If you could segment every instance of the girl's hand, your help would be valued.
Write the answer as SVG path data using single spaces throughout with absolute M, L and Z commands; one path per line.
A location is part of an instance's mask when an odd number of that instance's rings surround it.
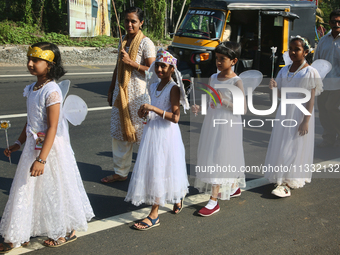
M 142 105 L 141 105 L 140 109 L 144 110 L 145 111 L 153 111 L 154 108 L 155 107 L 149 104 L 144 104 Z
M 192 105 L 191 108 L 191 109 L 194 114 L 198 114 L 198 113 L 200 110 L 200 106 L 195 104 L 196 105 Z
M 143 118 L 147 116 L 149 112 L 150 111 L 144 111 L 144 110 L 140 108 L 138 111 L 138 116 L 141 118 Z
M 303 121 L 300 125 L 298 129 L 299 135 L 302 136 L 308 134 L 308 122 Z
M 112 106 L 112 102 L 113 92 L 109 92 L 108 95 L 107 100 L 109 104 L 109 106 Z
M 123 49 L 121 51 L 121 56 L 122 60 L 124 63 L 129 65 L 130 64 L 132 60 L 130 58 L 128 53 Z
M 269 84 L 269 88 L 272 89 L 275 87 L 277 87 L 277 83 L 276 82 L 272 77 Z
M 36 177 L 42 175 L 44 172 L 44 164 L 41 163 L 37 161 L 34 161 L 30 169 L 31 175 L 31 176 Z
M 142 106 L 141 104 L 139 111 L 138 109 L 138 114 L 140 118 L 142 118 L 148 115 L 149 111 L 153 111 L 153 109 L 154 109 L 152 105 L 148 104 L 143 104 Z
M 7 147 L 4 151 L 5 156 L 10 157 L 11 153 L 16 151 L 20 149 L 20 146 L 17 144 L 13 144 L 15 145 L 11 145 L 8 149 Z
M 209 101 L 211 102 L 209 104 L 210 108 L 215 109 L 215 105 L 213 101 Z

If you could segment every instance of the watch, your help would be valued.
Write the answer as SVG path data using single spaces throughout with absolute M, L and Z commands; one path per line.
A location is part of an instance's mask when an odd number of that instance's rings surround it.
M 47 161 L 45 161 L 39 158 L 39 155 L 36 159 L 36 161 L 42 164 L 46 164 Z

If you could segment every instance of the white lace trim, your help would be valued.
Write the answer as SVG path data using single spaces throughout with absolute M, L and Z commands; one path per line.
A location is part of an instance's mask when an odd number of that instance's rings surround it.
M 61 101 L 61 97 L 60 94 L 56 91 L 51 92 L 47 97 L 46 102 L 46 107 L 48 107 L 55 104 L 60 103 L 61 103 L 62 99 Z

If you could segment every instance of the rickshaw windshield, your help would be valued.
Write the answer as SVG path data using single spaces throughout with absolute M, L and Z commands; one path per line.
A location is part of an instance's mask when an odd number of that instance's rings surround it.
M 222 34 L 222 30 L 225 22 L 225 16 L 224 12 L 216 10 L 201 10 L 203 9 L 198 10 L 190 9 L 181 25 L 176 34 L 176 36 L 181 36 L 206 39 L 220 38 Z

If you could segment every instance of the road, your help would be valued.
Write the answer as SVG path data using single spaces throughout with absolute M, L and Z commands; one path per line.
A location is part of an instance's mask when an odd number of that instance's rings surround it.
M 208 197 L 200 194 L 191 186 L 189 194 L 185 201 L 185 208 L 178 216 L 170 213 L 171 204 L 163 209 L 160 216 L 161 226 L 146 232 L 131 230 L 132 222 L 141 219 L 146 216 L 150 207 L 145 205 L 137 207 L 125 202 L 124 198 L 128 187 L 128 182 L 124 182 L 105 185 L 100 183 L 101 178 L 112 173 L 111 140 L 109 132 L 110 122 L 110 110 L 107 106 L 106 95 L 111 78 L 112 66 L 79 66 L 67 68 L 68 74 L 64 77 L 72 82 L 69 94 L 79 95 L 85 100 L 90 110 L 85 121 L 78 127 L 70 126 L 71 142 L 84 184 L 96 216 L 89 225 L 89 231 L 84 233 L 78 232 L 78 241 L 56 249 L 44 248 L 39 244 L 44 237 L 33 238 L 30 246 L 13 251 L 9 254 L 19 254 L 30 252 L 37 254 L 254 254 L 340 254 L 340 226 L 339 199 L 340 186 L 339 178 L 316 178 L 326 176 L 316 175 L 311 184 L 307 184 L 304 188 L 292 191 L 292 197 L 284 199 L 276 198 L 270 194 L 273 186 L 264 180 L 261 173 L 247 173 L 247 187 L 240 198 L 220 202 L 221 211 L 212 217 L 204 218 L 197 215 L 197 211 L 206 203 Z M 8 132 L 11 143 L 16 140 L 27 119 L 18 115 L 26 112 L 26 105 L 22 93 L 24 86 L 35 81 L 27 72 L 24 67 L 0 67 L 0 120 L 9 119 L 12 125 Z M 252 128 L 247 125 L 244 129 L 244 151 L 247 166 L 259 166 L 264 163 L 265 156 L 271 131 L 271 126 L 267 123 L 261 128 Z M 186 148 L 186 157 L 189 175 L 196 162 L 196 148 L 199 135 L 199 127 L 203 117 L 182 113 L 180 123 L 183 141 Z M 0 214 L 4 209 L 20 154 L 13 154 L 11 166 L 6 157 L 0 152 Z M 324 164 L 332 162 L 339 164 L 339 149 L 315 149 L 314 162 Z M 257 109 L 269 108 L 268 94 L 258 94 L 253 98 Z M 320 142 L 322 130 L 316 112 L 316 143 Z M 0 138 L 0 150 L 3 151 L 6 145 L 5 136 L 1 129 Z M 249 111 L 244 117 L 246 121 L 255 118 Z M 138 146 L 134 146 L 133 161 L 137 158 Z M 194 178 L 189 178 L 192 186 Z M 276 117 L 272 115 L 265 118 Z

